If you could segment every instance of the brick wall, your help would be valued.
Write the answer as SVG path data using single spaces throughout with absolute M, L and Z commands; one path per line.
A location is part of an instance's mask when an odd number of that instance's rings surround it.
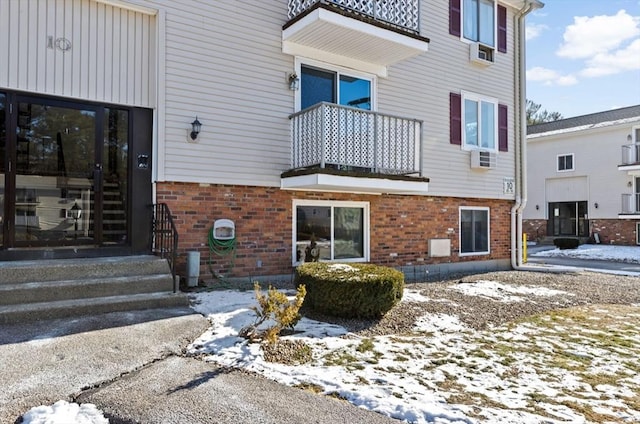
M 593 233 L 598 233 L 600 237 L 601 243 L 621 245 L 636 245 L 636 223 L 640 221 L 636 220 L 604 219 L 590 219 L 591 231 Z
M 216 219 L 226 218 L 234 221 L 236 226 L 237 251 L 234 266 L 230 271 L 230 258 L 213 256 L 213 270 L 229 277 L 288 274 L 292 271 L 292 199 L 316 200 L 365 201 L 370 203 L 370 260 L 374 263 L 390 266 L 417 265 L 510 258 L 510 209 L 513 202 L 496 200 L 389 195 L 367 195 L 340 193 L 285 191 L 278 188 L 182 183 L 157 183 L 157 203 L 168 203 L 179 232 L 179 274 L 184 275 L 184 252 L 196 250 L 201 252 L 201 278 L 210 279 L 208 233 Z M 458 206 L 490 206 L 491 254 L 459 258 L 457 253 L 459 230 L 458 221 Z M 427 250 L 429 238 L 451 238 L 452 256 L 443 258 L 429 258 Z
M 621 245 L 636 245 L 636 225 L 640 220 L 605 219 L 589 219 L 590 229 L 590 236 L 595 233 L 599 234 L 602 243 Z M 523 231 L 527 234 L 528 240 L 537 241 L 546 236 L 547 220 L 523 220 Z

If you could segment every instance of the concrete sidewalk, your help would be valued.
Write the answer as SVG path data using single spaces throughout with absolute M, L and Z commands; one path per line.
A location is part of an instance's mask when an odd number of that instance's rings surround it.
M 116 313 L 11 326 L 0 326 L 0 413 L 0 423 L 19 423 L 19 417 L 34 406 L 50 405 L 59 400 L 81 403 L 94 403 L 104 412 L 112 424 L 153 423 L 236 423 L 240 422 L 263 423 L 392 423 L 397 421 L 338 400 L 278 384 L 264 378 L 239 371 L 224 369 L 183 354 L 184 347 L 210 327 L 208 321 L 188 308 L 178 308 Z

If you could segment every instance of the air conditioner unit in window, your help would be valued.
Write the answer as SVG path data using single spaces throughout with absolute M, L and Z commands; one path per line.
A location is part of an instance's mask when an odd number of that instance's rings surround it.
M 478 43 L 470 43 L 470 61 L 474 63 L 486 66 L 490 65 L 494 63 L 494 48 Z
M 497 164 L 497 154 L 494 152 L 479 150 L 471 150 L 471 162 L 470 167 L 473 169 L 492 169 L 496 168 Z

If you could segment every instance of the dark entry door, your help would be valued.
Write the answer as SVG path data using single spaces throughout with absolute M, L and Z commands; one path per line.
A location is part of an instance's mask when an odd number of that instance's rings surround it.
M 113 245 L 129 243 L 129 165 L 130 113 L 128 109 L 109 108 L 92 104 L 4 93 L 0 93 L 0 151 L 2 155 L 0 179 L 1 200 L 0 213 L 2 228 L 0 247 L 47 247 L 85 245 Z
M 551 236 L 565 236 L 584 237 L 588 236 L 587 201 L 581 201 L 579 202 L 561 202 L 549 203 L 549 220 L 551 224 L 548 226 Z

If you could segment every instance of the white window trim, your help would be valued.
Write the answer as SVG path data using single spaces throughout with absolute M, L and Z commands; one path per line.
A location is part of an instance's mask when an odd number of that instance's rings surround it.
M 313 67 L 332 72 L 336 72 L 339 76 L 343 74 L 367 80 L 371 82 L 371 111 L 377 111 L 377 76 L 373 74 L 360 71 L 308 58 L 296 56 L 294 60 L 295 73 L 301 78 L 301 68 L 303 65 Z M 294 108 L 295 112 L 300 111 L 301 103 L 301 88 L 295 92 L 294 101 Z
M 633 126 L 631 132 L 632 139 L 631 143 L 634 144 L 632 143 L 640 144 L 640 138 L 636 137 L 638 130 L 640 130 L 640 126 Z
M 468 39 L 464 37 L 464 15 L 465 11 L 464 4 L 464 0 L 461 0 L 460 5 L 460 39 L 464 42 L 470 44 L 474 43 L 478 43 L 491 49 L 496 51 L 498 42 L 497 41 L 498 33 L 497 29 L 498 25 L 498 20 L 497 11 L 498 1 L 493 0 L 494 15 L 493 39 L 494 45 L 492 46 L 486 44 L 481 42 Z
M 292 265 L 295 266 L 301 265 L 305 261 L 296 261 L 296 256 L 297 206 L 304 206 L 339 207 L 363 208 L 363 248 L 364 258 L 358 258 L 342 259 L 328 262 L 368 262 L 370 259 L 370 206 L 369 202 L 341 201 L 310 200 L 294 199 L 292 209 Z M 334 223 L 332 217 L 331 228 L 332 235 L 334 231 Z M 332 257 L 333 255 L 333 242 L 332 244 Z
M 462 132 L 462 150 L 481 150 L 485 151 L 498 152 L 498 147 L 499 143 L 498 136 L 498 126 L 499 112 L 498 107 L 499 103 L 497 98 L 480 95 L 476 93 L 465 91 L 461 91 L 461 110 Z M 475 101 L 479 103 L 483 101 L 494 104 L 494 144 L 493 148 L 482 147 L 480 146 L 468 145 L 466 141 L 465 114 L 465 101 L 466 99 Z M 478 116 L 479 120 L 478 125 L 478 135 L 480 132 L 481 116 Z
M 640 222 L 637 222 L 636 225 L 636 244 L 639 245 L 640 245 Z
M 556 157 L 556 171 L 561 173 L 564 172 L 570 172 L 575 171 L 575 157 L 574 153 L 566 153 L 562 154 L 558 154 Z M 559 158 L 562 157 L 566 157 L 571 155 L 572 159 L 572 168 L 570 169 L 559 170 Z
M 477 256 L 485 256 L 491 254 L 491 231 L 490 208 L 486 207 L 460 206 L 459 209 L 459 213 L 458 226 L 459 230 L 458 245 L 458 253 L 460 257 Z M 481 252 L 471 252 L 463 253 L 461 252 L 462 246 L 462 219 L 461 215 L 463 210 L 476 210 L 487 211 L 487 246 L 488 250 Z

